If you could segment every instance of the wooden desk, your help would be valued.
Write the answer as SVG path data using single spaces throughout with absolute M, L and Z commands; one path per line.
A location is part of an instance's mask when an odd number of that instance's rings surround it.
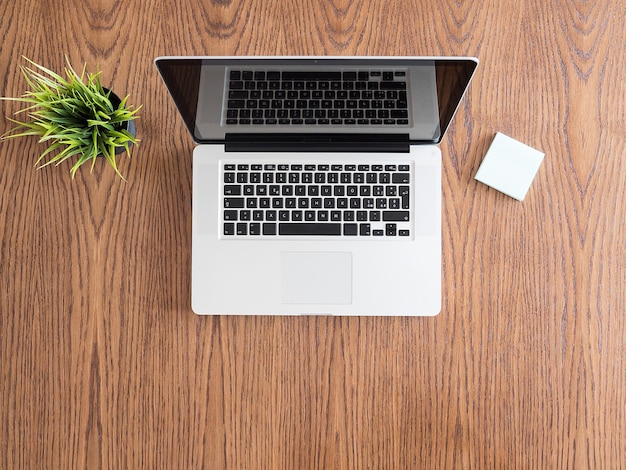
M 1 1 L 0 95 L 17 96 L 26 89 L 18 69 L 22 54 L 61 71 L 66 53 L 75 65 L 102 66 L 102 80 L 144 107 L 138 129 L 142 142 L 132 158 L 119 164 L 128 181 L 123 183 L 103 162 L 71 179 L 68 164 L 34 171 L 33 164 L 41 149 L 32 139 L 0 143 L 0 468 L 236 468 L 623 468 L 626 464 L 626 177 L 624 2 L 618 0 L 552 2 L 360 1 L 334 0 L 292 2 L 273 0 L 103 2 L 76 0 Z M 443 310 L 436 318 L 197 317 L 190 311 L 191 142 L 152 64 L 153 57 L 166 54 L 476 55 L 482 63 L 444 143 Z M 517 202 L 472 179 L 496 130 L 543 150 L 547 156 L 524 203 Z M 14 112 L 14 104 L 1 102 L 2 116 Z

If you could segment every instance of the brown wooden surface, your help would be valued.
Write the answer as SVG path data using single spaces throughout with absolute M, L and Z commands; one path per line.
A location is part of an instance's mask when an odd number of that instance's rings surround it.
M 68 164 L 35 171 L 32 165 L 42 148 L 32 139 L 0 144 L 0 468 L 19 468 L 181 468 L 589 468 L 626 468 L 626 167 L 626 41 L 623 0 L 502 1 L 201 0 L 164 1 L 0 0 L 0 95 L 17 97 L 26 86 L 18 70 L 22 55 L 61 71 L 66 53 L 74 65 L 103 68 L 103 81 L 144 108 L 137 128 L 142 142 L 132 159 L 120 161 L 126 184 L 101 163 L 70 178 Z M 190 311 L 191 142 L 153 66 L 154 56 L 178 54 L 288 55 L 474 55 L 482 60 L 477 75 L 444 143 L 443 216 L 443 310 L 436 318 L 197 317 Z M 526 201 L 520 203 L 472 180 L 495 131 L 501 131 L 547 153 Z M 17 107 L 2 101 L 1 115 L 11 114 Z

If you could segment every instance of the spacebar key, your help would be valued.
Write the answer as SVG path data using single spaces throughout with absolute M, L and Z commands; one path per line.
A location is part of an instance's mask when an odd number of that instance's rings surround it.
M 291 235 L 314 236 L 336 236 L 341 235 L 341 224 L 327 223 L 279 223 L 279 235 Z

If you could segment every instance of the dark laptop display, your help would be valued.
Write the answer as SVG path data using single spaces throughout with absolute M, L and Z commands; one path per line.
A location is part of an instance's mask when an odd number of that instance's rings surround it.
M 423 59 L 399 58 L 395 60 L 320 58 L 314 61 L 293 59 L 273 60 L 270 66 L 265 59 L 247 59 L 243 68 L 240 60 L 189 58 L 185 59 L 158 59 L 156 64 L 165 81 L 189 131 L 197 143 L 249 142 L 251 147 L 271 139 L 289 142 L 315 143 L 327 137 L 336 151 L 344 142 L 355 142 L 354 135 L 359 134 L 368 145 L 362 150 L 386 149 L 390 142 L 399 142 L 405 150 L 409 144 L 423 143 L 431 144 L 440 142 L 453 116 L 476 66 L 476 61 L 457 59 Z M 318 135 L 317 139 L 306 139 L 306 135 Z M 372 147 L 377 141 L 381 145 Z

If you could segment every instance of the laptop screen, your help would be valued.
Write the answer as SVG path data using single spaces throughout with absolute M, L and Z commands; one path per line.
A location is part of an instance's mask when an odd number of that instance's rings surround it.
M 440 143 L 478 64 L 475 58 L 339 57 L 270 57 L 260 58 L 210 57 L 160 57 L 155 63 L 195 143 L 219 143 L 245 135 L 284 136 L 309 134 L 349 136 L 356 141 L 361 136 L 379 135 L 387 139 L 396 138 L 413 143 Z

